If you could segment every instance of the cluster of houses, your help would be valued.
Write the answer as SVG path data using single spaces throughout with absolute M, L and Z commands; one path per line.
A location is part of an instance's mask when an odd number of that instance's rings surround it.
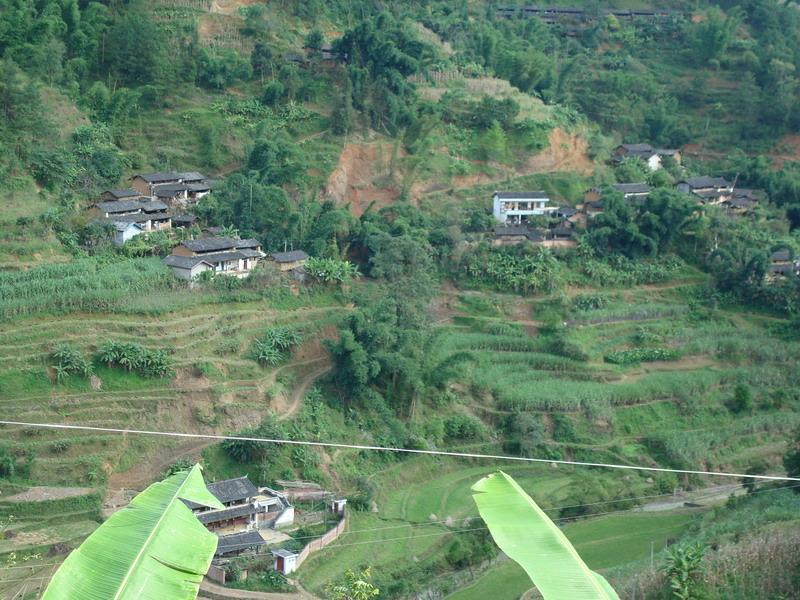
M 505 19 L 521 19 L 538 18 L 548 25 L 562 25 L 564 34 L 568 36 L 578 36 L 591 22 L 611 16 L 634 24 L 654 21 L 678 16 L 682 13 L 660 9 L 641 8 L 637 9 L 601 9 L 597 7 L 589 8 L 527 5 L 529 6 L 501 6 L 495 9 L 495 17 Z
M 673 149 L 655 148 L 649 144 L 645 143 L 636 143 L 634 144 L 622 144 L 615 149 L 611 159 L 613 164 L 618 164 L 627 158 L 632 158 L 642 160 L 648 167 L 651 171 L 655 171 L 662 167 L 665 158 L 673 159 L 676 163 L 681 164 L 681 154 L 679 150 Z
M 288 494 L 266 487 L 256 487 L 246 476 L 211 483 L 206 486 L 224 507 L 220 509 L 214 509 L 185 500 L 183 502 L 206 528 L 218 536 L 214 564 L 223 566 L 228 559 L 245 554 L 263 554 L 270 545 L 281 543 L 290 538 L 276 530 L 292 526 L 295 521 L 295 511 Z M 290 574 L 298 567 L 300 554 L 281 548 L 270 550 L 274 560 L 274 570 L 284 574 Z M 329 509 L 339 518 L 344 516 L 347 499 L 335 499 Z
M 548 247 L 574 247 L 577 227 L 585 227 L 587 222 L 604 211 L 603 189 L 595 187 L 585 192 L 583 203 L 574 208 L 553 206 L 544 191 L 520 192 L 495 191 L 492 199 L 493 213 L 496 223 L 492 245 L 499 246 L 525 242 Z M 699 176 L 680 180 L 675 186 L 678 191 L 692 196 L 699 205 L 714 205 L 724 207 L 730 215 L 742 215 L 752 210 L 764 196 L 762 191 L 745 188 L 737 188 L 722 177 Z M 771 279 L 783 276 L 800 276 L 800 257 L 794 257 L 788 248 L 772 253 L 767 273 Z M 620 183 L 609 186 L 630 203 L 639 206 L 644 204 L 652 189 L 647 183 Z M 536 227 L 537 220 L 539 224 L 546 223 L 545 227 Z
M 770 279 L 776 279 L 780 277 L 792 277 L 790 276 L 800 277 L 800 256 L 794 256 L 788 248 L 775 251 L 771 254 L 770 261 L 767 272 Z
M 303 280 L 305 263 L 309 257 L 303 250 L 296 250 L 267 254 L 262 251 L 261 243 L 254 239 L 242 239 L 218 235 L 211 236 L 182 242 L 173 248 L 172 253 L 164 259 L 164 263 L 171 268 L 176 277 L 190 281 L 194 280 L 206 271 L 242 278 L 248 276 L 262 260 L 272 261 L 282 271 L 288 271 L 298 280 Z
M 586 191 L 582 203 L 573 208 L 554 206 L 546 193 L 542 191 L 517 192 L 495 191 L 492 200 L 492 210 L 496 223 L 492 245 L 504 245 L 526 242 L 549 247 L 574 247 L 577 227 L 585 227 L 587 222 L 604 211 L 604 189 L 596 187 Z M 750 214 L 766 196 L 762 190 L 738 187 L 723 177 L 711 176 L 696 176 L 682 179 L 675 184 L 675 189 L 691 197 L 700 206 L 718 206 L 734 217 Z M 663 168 L 666 158 L 681 164 L 680 150 L 657 148 L 645 143 L 621 144 L 612 152 L 611 163 L 619 165 L 625 158 L 635 158 L 644 162 L 651 172 Z M 772 253 L 767 275 L 773 279 L 783 276 L 800 276 L 800 258 L 795 258 L 787 248 Z M 644 182 L 614 184 L 609 187 L 633 205 L 642 206 L 653 189 Z
M 170 172 L 139 173 L 131 178 L 129 188 L 106 190 L 90 209 L 95 223 L 112 226 L 114 244 L 121 246 L 140 234 L 156 231 L 167 231 L 177 228 L 188 228 L 197 224 L 197 217 L 189 211 L 201 198 L 212 192 L 216 182 L 197 172 Z M 303 250 L 290 250 L 266 254 L 258 240 L 224 236 L 221 227 L 204 228 L 201 238 L 182 242 L 173 248 L 171 254 L 163 260 L 178 278 L 192 281 L 205 272 L 229 275 L 240 278 L 246 277 L 263 260 L 273 261 L 280 271 L 290 272 L 296 280 L 304 280 L 304 264 L 309 257 Z
M 267 487 L 257 488 L 246 476 L 208 484 L 208 489 L 223 505 L 223 509 L 213 509 L 185 500 L 183 501 L 192 511 L 198 520 L 210 531 L 219 536 L 216 557 L 234 556 L 248 550 L 257 551 L 267 543 L 259 531 L 292 525 L 294 521 L 294 508 L 283 494 Z
M 101 194 L 99 201 L 93 205 L 91 210 L 95 217 L 95 222 L 113 225 L 113 237 L 115 245 L 122 245 L 137 235 L 153 231 L 163 231 L 181 227 L 190 227 L 196 223 L 196 217 L 188 211 L 198 200 L 212 191 L 215 182 L 201 174 L 196 172 L 155 172 L 135 175 L 131 179 L 129 188 L 107 190 Z

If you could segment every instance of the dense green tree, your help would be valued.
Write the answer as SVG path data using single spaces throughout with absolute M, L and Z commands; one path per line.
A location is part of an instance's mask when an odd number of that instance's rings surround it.
M 656 241 L 642 232 L 637 221 L 637 210 L 618 193 L 608 192 L 604 193 L 603 200 L 603 212 L 592 219 L 589 224 L 588 233 L 588 239 L 593 248 L 601 254 L 619 253 L 631 257 L 646 255 L 655 255 L 657 248 Z
M 691 26 L 691 35 L 693 42 L 692 54 L 697 62 L 704 65 L 713 60 L 719 59 L 729 46 L 736 30 L 741 23 L 741 17 L 739 13 L 731 13 L 727 15 L 718 8 L 712 7 L 706 11 L 702 20 Z
M 262 182 L 273 185 L 296 184 L 302 181 L 308 168 L 305 155 L 285 131 L 280 131 L 269 138 L 265 137 L 257 139 L 249 154 L 247 161 L 247 169 L 256 172 L 260 175 Z
M 199 56 L 197 76 L 199 84 L 216 89 L 223 89 L 240 80 L 248 80 L 252 75 L 252 68 L 250 63 L 233 50 L 228 48 L 224 48 L 213 51 L 202 49 Z
M 789 441 L 787 451 L 783 459 L 783 463 L 787 473 L 787 476 L 796 478 L 800 477 L 800 429 L 797 429 Z M 800 487 L 794 487 L 795 492 L 800 493 Z
M 112 74 L 125 84 L 145 84 L 160 80 L 168 74 L 167 42 L 164 34 L 142 9 L 132 9 L 122 13 L 111 28 L 107 37 L 114 43 L 108 43 L 105 52 L 105 62 Z
M 621 160 L 619 164 L 615 169 L 615 176 L 618 182 L 623 183 L 638 183 L 647 181 L 650 174 L 647 164 L 639 158 L 626 157 Z
M 393 131 L 409 122 L 414 111 L 415 96 L 413 87 L 406 78 L 420 69 L 420 65 L 432 57 L 432 49 L 417 38 L 413 28 L 396 19 L 389 13 L 384 12 L 374 17 L 361 20 L 358 25 L 346 32 L 335 44 L 335 50 L 341 55 L 349 57 L 348 75 L 351 80 L 353 105 L 367 115 L 370 122 L 374 127 L 381 127 Z
M 275 75 L 274 68 L 274 56 L 270 47 L 261 41 L 257 41 L 252 51 L 250 60 L 253 73 L 259 76 L 263 82 L 267 74 Z

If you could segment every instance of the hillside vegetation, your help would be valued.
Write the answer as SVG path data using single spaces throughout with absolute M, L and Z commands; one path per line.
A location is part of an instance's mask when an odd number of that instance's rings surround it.
M 609 12 L 653 8 L 642 2 L 578 3 L 585 15 L 544 20 L 492 2 L 423 0 L 396 3 L 299 1 L 143 0 L 104 2 L 0 0 L 0 412 L 5 420 L 319 441 L 707 471 L 800 476 L 797 445 L 800 425 L 800 277 L 775 275 L 774 251 L 800 256 L 800 12 L 795 2 L 659 2 L 659 17 L 637 18 Z M 793 598 L 800 569 L 796 553 L 800 496 L 792 486 L 704 476 L 372 452 L 0 425 L 0 597 L 34 599 L 64 556 L 136 491 L 191 461 L 202 460 L 207 481 L 247 474 L 256 485 L 274 486 L 278 480 L 312 480 L 348 498 L 349 530 L 294 574 L 304 589 L 322 598 L 347 569 L 371 568 L 381 598 L 526 598 L 531 581 L 496 549 L 479 520 L 468 489 L 478 478 L 503 467 L 559 522 L 591 568 L 602 571 L 625 598 Z M 144 234 L 116 247 L 89 210 L 104 190 L 126 187 L 137 172 L 198 170 L 216 182 L 194 208 L 196 227 Z M 210 227 L 259 241 L 267 252 L 301 248 L 314 258 L 303 284 L 265 264 L 244 280 L 211 273 L 189 286 L 160 261 L 178 243 Z M 493 191 L 543 190 L 554 206 L 581 208 L 590 189 L 603 196 L 603 213 L 577 222 L 571 245 L 495 244 L 490 206 Z M 743 217 L 678 191 L 676 182 L 702 174 L 758 190 L 759 200 Z M 684 158 L 651 172 L 642 160 L 609 160 L 621 142 L 680 149 Z M 609 185 L 646 182 L 652 189 L 645 203 L 630 202 Z M 256 576 L 237 585 L 264 590 L 276 583 Z M 693 552 L 702 570 L 679 571 Z M 543 217 L 533 225 L 551 229 L 557 222 Z

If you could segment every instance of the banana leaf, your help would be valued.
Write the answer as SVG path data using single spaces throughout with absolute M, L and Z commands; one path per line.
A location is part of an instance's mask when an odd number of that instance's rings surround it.
M 181 499 L 214 508 L 224 508 L 206 487 L 198 464 L 190 470 L 177 473 L 160 482 L 153 484 L 134 498 L 128 506 L 114 514 L 69 555 L 53 577 L 43 596 L 43 600 L 194 600 L 217 546 L 217 536 L 207 531 Z
M 524 569 L 545 600 L 619 600 L 618 596 L 605 579 L 588 568 L 564 534 L 510 476 L 501 471 L 481 479 L 472 487 L 474 500 L 493 538 L 502 551 Z

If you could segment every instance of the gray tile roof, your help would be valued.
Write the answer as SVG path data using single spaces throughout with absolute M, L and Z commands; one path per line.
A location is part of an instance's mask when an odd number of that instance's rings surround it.
M 779 250 L 772 253 L 771 258 L 772 262 L 783 261 L 787 261 L 791 260 L 791 252 L 787 249 L 782 249 L 784 250 Z
M 680 181 L 679 184 L 686 184 L 695 189 L 699 189 L 717 187 L 729 187 L 730 183 L 722 177 L 700 176 L 693 177 Z
M 151 201 L 145 201 L 140 203 L 141 209 L 145 212 L 149 213 L 165 211 L 169 208 L 166 204 L 162 202 L 157 200 Z
M 263 258 L 265 255 L 262 251 L 246 248 L 236 251 L 244 258 Z
M 735 197 L 723 203 L 733 208 L 738 208 L 747 209 L 755 207 L 757 203 L 756 201 L 747 197 Z
M 115 220 L 112 222 L 117 232 L 124 232 L 128 227 L 133 226 L 141 230 L 144 230 L 139 224 L 135 222 Z
M 267 544 L 257 531 L 252 530 L 218 537 L 217 549 L 214 555 L 221 556 L 230 553 L 261 546 Z
M 159 201 L 151 201 L 148 199 L 138 199 L 134 200 L 121 200 L 96 203 L 97 208 L 103 212 L 109 214 L 132 213 L 141 211 L 149 213 L 160 212 L 167 210 L 169 206 Z
M 205 176 L 197 172 L 181 172 L 177 174 L 180 179 L 185 182 L 200 182 L 205 180 L 206 178 Z
M 500 199 L 549 199 L 548 195 L 543 191 L 514 192 L 509 192 L 495 191 L 494 194 Z
M 309 255 L 305 252 L 301 250 L 296 250 L 292 251 L 271 253 L 269 256 L 276 262 L 281 263 L 290 263 L 308 259 Z
M 499 225 L 494 228 L 494 232 L 495 236 L 501 237 L 512 236 L 526 236 L 529 232 L 528 227 L 523 225 L 524 226 L 505 226 Z
M 579 212 L 577 209 L 569 207 L 560 207 L 555 213 L 556 216 L 563 217 L 569 217 L 573 216 Z
M 123 189 L 117 189 L 107 190 L 103 193 L 109 193 L 114 197 L 118 199 L 127 198 L 131 198 L 140 197 L 141 195 L 138 191 L 132 188 L 125 188 Z
M 640 153 L 648 152 L 653 153 L 654 149 L 650 144 L 644 143 L 636 143 L 632 144 L 621 144 L 622 148 L 629 152 Z
M 182 194 L 190 190 L 187 184 L 166 184 L 164 185 L 158 185 L 154 186 L 154 194 L 159 197 L 171 198 Z
M 181 244 L 193 252 L 211 252 L 237 248 L 237 241 L 232 238 L 219 236 L 203 238 L 200 239 L 186 241 Z
M 181 178 L 177 172 L 153 172 L 149 173 L 142 173 L 133 177 L 139 177 L 149 183 L 154 184 L 171 181 L 175 181 Z
M 207 261 L 202 257 L 186 257 L 175 255 L 169 255 L 163 259 L 164 264 L 171 267 L 186 269 L 191 269 L 198 264 L 205 262 L 210 266 L 214 265 Z
M 251 504 L 244 504 L 221 510 L 214 510 L 196 513 L 198 520 L 205 525 L 222 521 L 255 514 L 262 512 L 266 512 L 266 509 L 257 509 Z
M 254 484 L 249 480 L 248 476 L 243 476 L 237 478 L 215 482 L 207 485 L 208 490 L 222 503 L 237 501 L 242 501 L 250 497 L 258 495 L 258 490 Z
M 173 224 L 184 224 L 189 225 L 194 224 L 197 220 L 197 216 L 190 214 L 180 214 L 172 216 Z
M 249 256 L 245 256 L 242 251 L 235 250 L 224 252 L 202 254 L 196 257 L 200 258 L 210 263 L 219 263 L 239 260 L 245 258 L 250 258 Z
M 140 211 L 142 202 L 135 200 L 117 200 L 115 201 L 101 202 L 96 204 L 98 209 L 105 213 L 111 214 Z
M 644 183 L 619 183 L 614 185 L 613 183 L 612 188 L 624 194 L 645 194 L 650 192 L 651 188 L 648 184 Z
M 281 557 L 286 558 L 297 556 L 298 554 L 289 550 L 280 548 L 282 549 L 271 550 L 272 555 Z

